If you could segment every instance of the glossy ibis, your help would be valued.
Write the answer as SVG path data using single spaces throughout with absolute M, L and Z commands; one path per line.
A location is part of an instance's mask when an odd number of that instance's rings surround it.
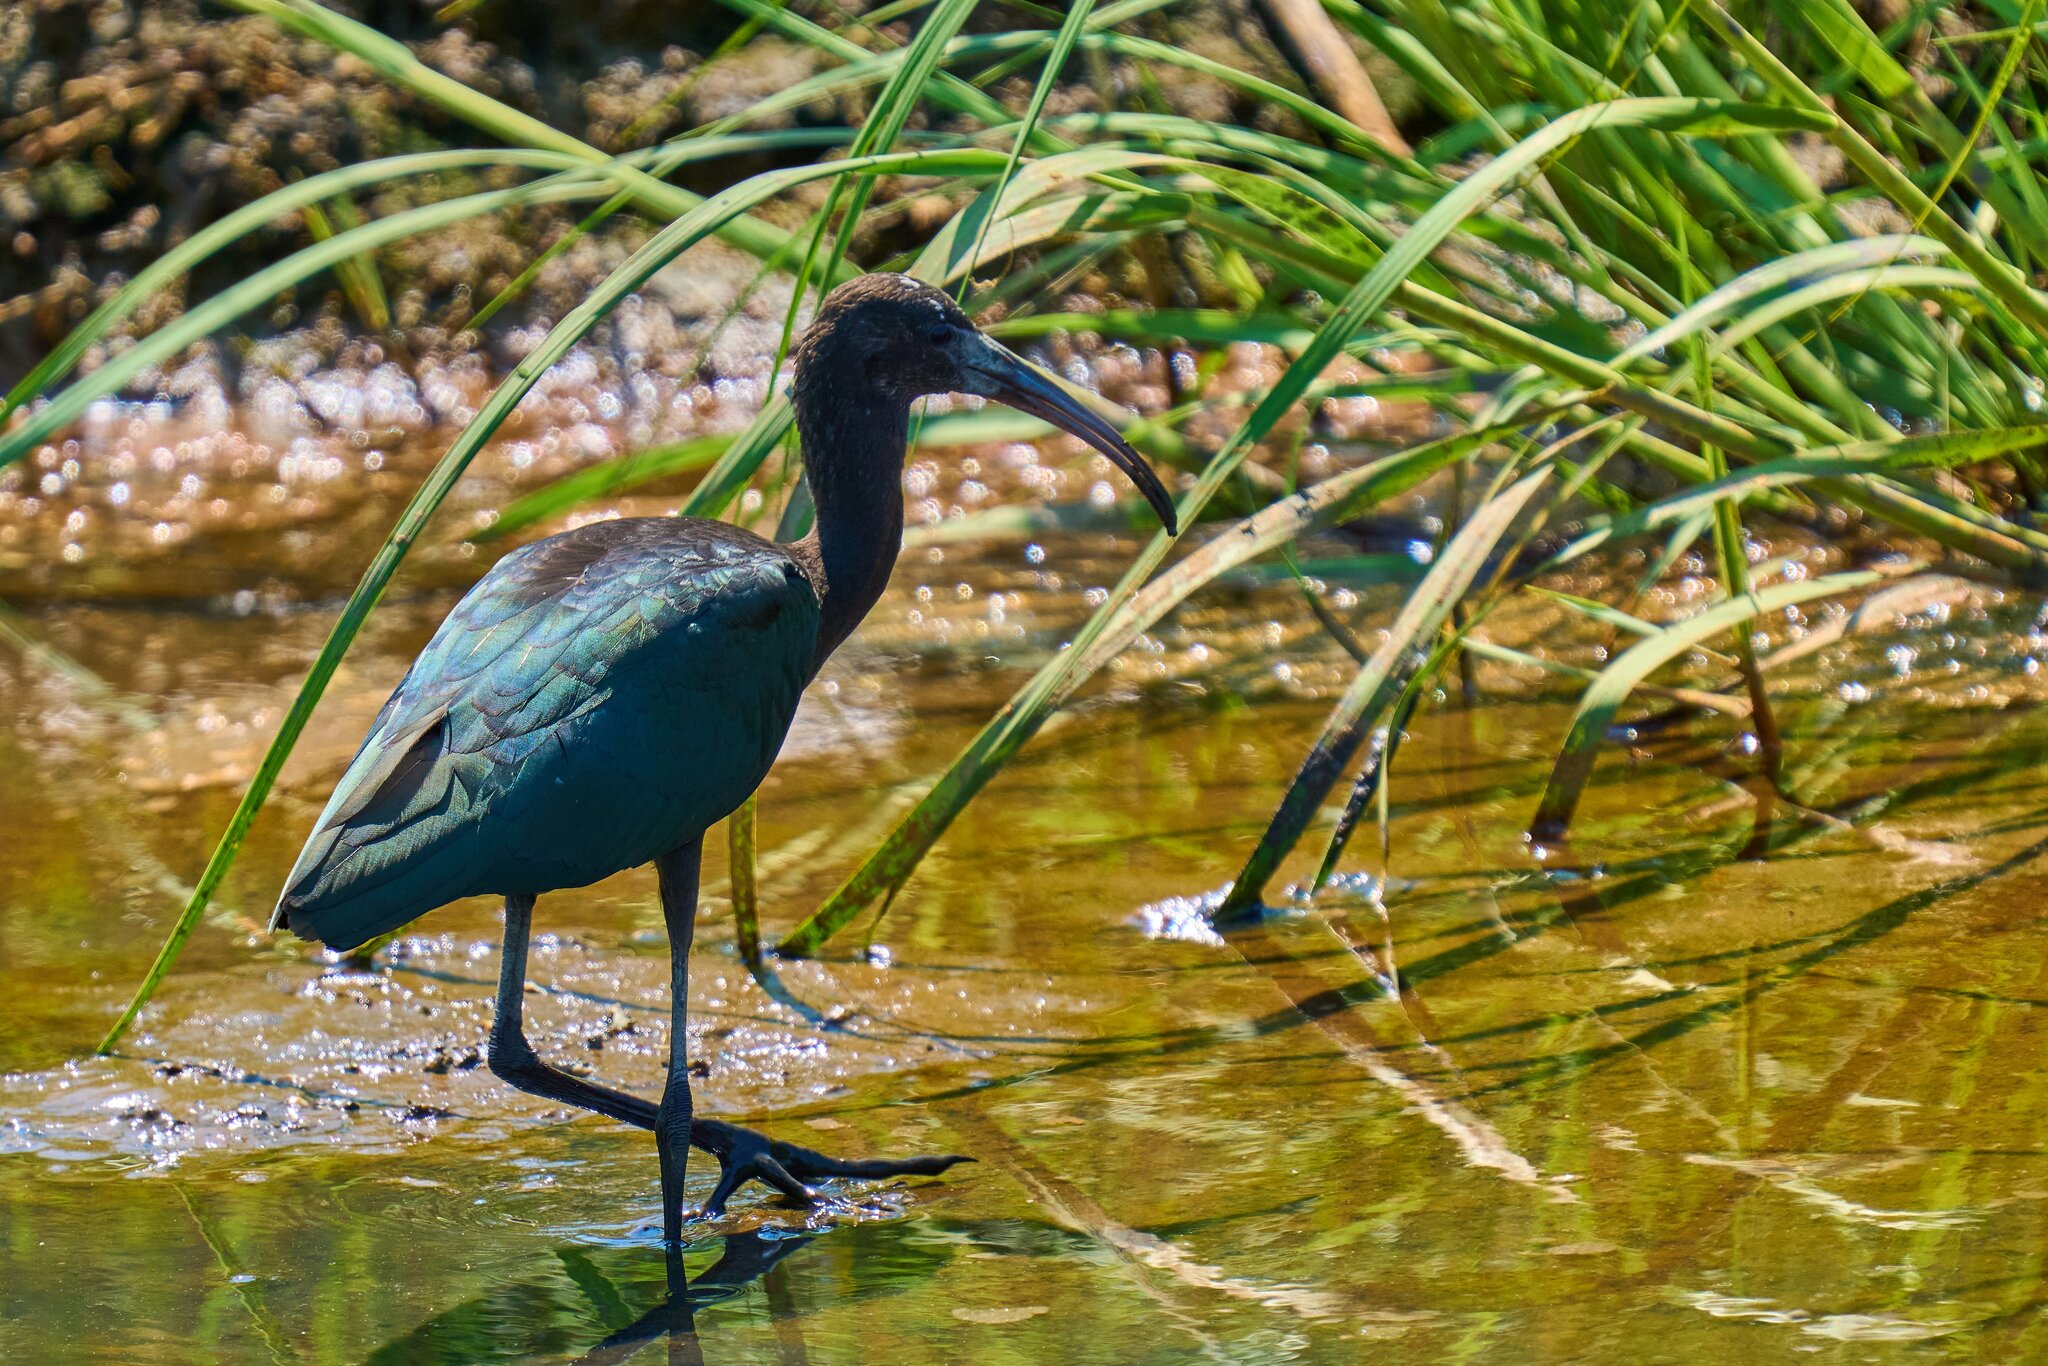
M 831 292 L 793 353 L 793 400 L 816 517 L 812 534 L 782 546 L 718 521 L 653 517 L 602 521 L 535 542 L 504 557 L 453 609 L 382 709 L 327 805 L 290 876 L 272 922 L 336 949 L 350 949 L 455 899 L 487 893 L 505 898 L 505 944 L 487 1060 L 509 1085 L 655 1131 L 659 1153 L 665 1236 L 678 1238 L 686 1156 L 692 1143 L 717 1157 L 722 1173 L 703 1213 L 717 1215 L 738 1184 L 755 1177 L 799 1202 L 815 1198 L 810 1183 L 832 1177 L 937 1174 L 962 1157 L 842 1161 L 692 1113 L 684 1030 L 702 834 L 752 794 L 776 757 L 806 685 L 882 594 L 900 549 L 909 405 L 921 395 L 956 391 L 982 395 L 1059 425 L 1121 466 L 1170 529 L 1176 516 L 1165 487 L 1113 427 L 982 332 L 941 292 L 902 275 L 868 274 Z M 535 898 L 650 862 L 656 865 L 672 960 L 672 1027 L 667 1082 L 659 1105 L 569 1075 L 541 1061 L 523 1036 L 521 999 Z

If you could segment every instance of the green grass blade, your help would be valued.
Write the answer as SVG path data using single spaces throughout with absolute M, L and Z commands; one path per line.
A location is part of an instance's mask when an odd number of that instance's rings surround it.
M 1757 305 L 1722 331 L 1712 344 L 1710 354 L 1716 358 L 1750 338 L 1799 313 L 1836 298 L 1860 298 L 1873 291 L 1896 290 L 1916 292 L 1951 291 L 1969 294 L 1983 289 L 1981 280 L 1966 271 L 1933 266 L 1887 265 L 1845 272 Z
M 597 197 L 606 191 L 604 181 L 579 174 L 553 177 L 518 188 L 483 193 L 412 209 L 333 235 L 251 275 L 117 353 L 88 375 L 82 377 L 0 438 L 0 468 L 10 464 L 53 433 L 78 421 L 94 400 L 118 392 L 147 367 L 161 363 L 241 315 L 268 304 L 283 289 L 374 247 L 505 208 Z
M 1530 591 L 1551 600 L 1611 629 L 1637 636 L 1653 635 L 1661 628 L 1619 608 L 1582 596 L 1531 584 Z M 1536 571 L 1539 575 L 1551 567 L 1547 562 Z
M 756 870 L 756 794 L 751 796 L 727 818 L 730 892 L 734 913 L 736 950 L 751 973 L 757 972 L 762 962 Z
M 106 337 L 152 295 L 232 242 L 282 217 L 339 194 L 404 178 L 487 165 L 510 165 L 555 171 L 575 166 L 580 160 L 557 153 L 524 149 L 421 153 L 382 159 L 332 171 L 289 184 L 205 226 L 152 261 L 80 323 L 10 390 L 0 405 L 0 422 L 28 399 L 42 393 L 69 374 L 90 346 Z
M 384 334 L 390 325 L 389 301 L 372 252 L 365 250 L 337 262 L 333 269 L 358 318 L 372 334 Z M 319 204 L 307 204 L 301 213 L 310 235 L 317 241 L 326 241 L 335 236 L 336 230 Z M 336 216 L 350 229 L 361 226 L 361 220 L 345 197 L 335 199 Z
M 3 414 L 62 379 L 91 345 L 107 335 L 149 296 L 238 237 L 325 197 L 392 178 L 482 165 L 512 165 L 554 170 L 559 174 L 529 185 L 425 205 L 352 229 L 271 266 L 198 305 L 118 354 L 0 440 L 0 467 L 19 458 L 26 449 L 80 418 L 92 401 L 117 392 L 146 367 L 160 363 L 239 316 L 267 304 L 276 293 L 333 266 L 349 254 L 442 228 L 465 219 L 518 207 L 596 198 L 606 168 L 583 170 L 585 159 L 542 150 L 508 149 L 399 157 L 314 177 L 277 191 L 215 223 L 166 253 L 84 321 L 10 393 Z M 705 158 L 835 143 L 849 136 L 842 130 L 780 130 L 770 133 L 729 135 L 635 153 L 620 160 L 646 162 L 661 156 L 671 165 Z
M 1255 908 L 1282 859 L 1291 852 L 1361 742 L 1400 691 L 1406 658 L 1434 636 L 1527 502 L 1551 476 L 1548 469 L 1536 471 L 1478 508 L 1444 549 L 1388 629 L 1387 637 L 1353 680 L 1331 714 L 1258 843 L 1215 914 L 1221 923 Z
M 564 233 L 463 324 L 468 330 L 482 329 L 494 315 L 525 293 L 544 268 L 634 201 L 630 190 L 623 190 Z M 759 20 L 749 20 L 731 33 L 681 81 L 618 133 L 617 145 L 628 147 L 700 85 L 704 78 L 759 30 Z M 665 164 L 652 172 L 658 177 L 665 177 L 669 168 Z M 699 129 L 684 137 L 704 136 L 714 129 Z
M 1378 817 L 1383 865 L 1391 850 L 1388 827 L 1390 776 L 1410 720 L 1424 692 L 1455 652 L 1466 647 L 1471 624 L 1461 629 L 1441 633 L 1428 656 L 1403 685 L 1388 712 L 1386 723 L 1371 730 L 1365 762 L 1306 888 L 1311 897 L 1326 887 L 1352 836 L 1368 802 L 1374 803 Z
M 1111 145 L 1087 148 L 1034 159 L 980 196 L 946 222 L 918 252 L 908 272 L 924 280 L 942 281 L 965 276 L 981 261 L 988 228 L 1022 205 L 1068 183 L 1118 171 L 1174 165 L 1174 160 L 1155 152 Z M 1058 202 L 1062 212 L 1046 226 L 1051 231 L 1072 231 L 1072 208 L 1088 201 L 1085 196 Z M 980 232 L 972 247 L 967 246 L 970 232 Z
M 653 481 L 713 465 L 733 445 L 736 438 L 730 434 L 719 434 L 646 448 L 567 475 L 508 504 L 489 525 L 467 538 L 479 545 L 513 535 L 537 523 L 557 517 L 586 502 L 635 488 Z
M 781 32 L 852 64 L 893 62 L 903 59 L 900 51 L 879 57 L 849 40 L 771 0 L 722 0 L 728 7 L 760 20 Z M 966 82 L 942 70 L 930 84 L 927 97 L 944 107 L 970 116 L 991 127 L 1007 123 L 1011 115 L 998 101 Z M 1045 152 L 1065 149 L 1041 130 L 1036 145 Z
M 1508 438 L 1530 422 L 1543 420 L 1542 413 L 1493 427 L 1474 430 L 1426 443 L 1333 477 L 1272 504 L 1239 523 L 1154 578 L 1131 598 L 1115 624 L 1087 647 L 1061 700 L 1086 678 L 1106 667 L 1130 642 L 1207 584 L 1254 558 L 1286 546 L 1308 534 L 1334 526 L 1407 491 L 1485 447 Z
M 1480 640 L 1466 638 L 1460 647 L 1476 655 L 1520 667 L 1537 670 L 1590 684 L 1600 678 L 1598 671 Z M 1740 720 L 1750 716 L 1750 707 L 1740 699 L 1720 693 L 1680 687 L 1662 687 L 1644 683 L 1636 685 L 1638 690 L 1704 710 L 1711 710 Z M 1648 627 L 1653 634 L 1658 628 Z
M 707 476 L 702 480 L 684 505 L 684 515 L 716 517 L 741 493 L 760 465 L 789 432 L 794 424 L 794 412 L 786 396 L 778 395 L 768 402 L 747 428 L 734 439 Z
M 1045 65 L 1012 143 L 1007 164 L 993 187 L 984 194 L 988 207 L 981 219 L 969 260 L 978 263 L 998 205 L 1016 172 L 1026 147 L 1037 130 L 1046 101 L 1055 86 L 1094 7 L 1094 0 L 1079 0 L 1069 11 L 1055 37 Z M 964 300 L 971 280 L 963 274 L 959 297 Z
M 717 434 L 637 451 L 563 476 L 507 505 L 493 522 L 467 539 L 480 544 L 514 535 L 596 499 L 622 494 L 655 481 L 714 465 L 739 443 L 747 448 L 704 482 L 712 487 L 688 515 L 720 510 L 744 487 L 760 461 L 752 456 L 752 442 L 759 442 L 761 456 L 786 434 L 790 415 L 785 399 L 771 400 L 773 430 L 753 435 Z M 949 413 L 926 419 L 912 446 L 918 450 L 994 442 L 1036 440 L 1053 430 L 1042 421 L 1002 409 Z
M 1533 840 L 1554 841 L 1563 838 L 1617 708 L 1649 674 L 1700 643 L 1739 624 L 1800 603 L 1853 590 L 1880 580 L 1880 574 L 1858 571 L 1777 585 L 1726 601 L 1642 640 L 1617 656 L 1582 697 L 1530 827 Z
M 578 222 L 540 253 L 493 297 L 461 325 L 467 330 L 480 331 L 499 312 L 522 295 L 549 264 L 570 250 L 587 235 L 635 200 L 632 190 L 622 190 Z
M 948 43 L 971 14 L 979 0 L 940 0 L 909 47 L 862 125 L 850 152 L 856 158 L 892 148 L 931 80 Z M 842 177 L 832 183 L 795 281 L 771 370 L 771 384 L 779 372 L 794 338 L 797 316 L 813 280 L 818 255 L 848 182 Z M 872 175 L 856 176 L 842 223 L 821 275 L 827 284 L 835 280 L 876 183 Z
M 587 144 L 425 65 L 403 44 L 366 25 L 307 0 L 223 0 L 239 9 L 265 16 L 291 30 L 358 58 L 383 77 L 417 94 L 506 143 L 564 153 L 593 165 L 611 166 L 635 199 L 659 220 L 666 221 L 686 214 L 703 202 L 702 197 L 662 181 Z M 781 229 L 741 216 L 721 225 L 718 235 L 733 245 L 763 258 L 779 250 L 787 237 Z
M 1618 370 L 1710 327 L 1755 300 L 1793 286 L 1811 283 L 1859 267 L 1889 266 L 1913 257 L 1946 255 L 1946 249 L 1932 238 L 1911 234 L 1886 234 L 1797 252 L 1762 264 L 1708 293 L 1660 327 L 1650 331 L 1616 355 L 1612 363 Z
M 1611 542 L 1677 524 L 1708 510 L 1719 498 L 1742 498 L 1763 489 L 1869 474 L 1896 473 L 1912 470 L 1948 468 L 2048 444 L 2048 424 L 1944 433 L 1886 441 L 1861 442 L 1814 450 L 1797 456 L 1749 466 L 1699 486 L 1683 490 L 1594 527 L 1553 554 L 1538 572 L 1557 568 Z

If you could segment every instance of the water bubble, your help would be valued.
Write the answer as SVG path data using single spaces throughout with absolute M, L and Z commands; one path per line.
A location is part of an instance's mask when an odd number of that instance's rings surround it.
M 1198 894 L 1169 897 L 1140 907 L 1134 915 L 1134 922 L 1146 938 L 1187 942 L 1220 948 L 1225 942 L 1213 926 L 1213 914 L 1220 909 L 1231 888 L 1226 886 Z

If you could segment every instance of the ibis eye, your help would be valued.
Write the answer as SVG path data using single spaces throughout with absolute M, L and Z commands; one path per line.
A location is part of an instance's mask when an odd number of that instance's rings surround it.
M 933 326 L 928 334 L 928 339 L 933 346 L 943 346 L 950 342 L 953 338 L 955 330 L 952 325 L 945 323 L 940 323 Z

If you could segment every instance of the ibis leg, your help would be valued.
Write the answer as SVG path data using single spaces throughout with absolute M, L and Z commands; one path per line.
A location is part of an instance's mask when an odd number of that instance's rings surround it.
M 487 1046 L 488 1067 L 496 1076 L 515 1088 L 592 1111 L 641 1128 L 653 1128 L 656 1107 L 637 1097 L 574 1077 L 541 1061 L 523 1033 L 523 997 L 534 897 L 510 895 L 505 902 L 506 931 L 493 1024 Z
M 684 1182 L 693 1114 L 687 1055 L 688 960 L 694 936 L 702 839 L 693 839 L 680 849 L 663 856 L 656 865 L 671 957 L 671 1023 L 668 1071 L 654 1129 L 660 1162 L 664 1237 L 671 1246 L 680 1242 Z
M 534 897 L 516 896 L 505 899 L 506 931 L 494 1020 L 486 1051 L 491 1072 L 512 1087 L 650 1131 L 657 1130 L 659 1107 L 645 1099 L 568 1074 L 540 1060 L 523 1033 L 523 999 Z M 893 1159 L 836 1159 L 800 1145 L 778 1141 L 737 1125 L 692 1115 L 688 1130 L 690 1144 L 713 1155 L 720 1162 L 721 1176 L 702 1213 L 718 1216 L 733 1192 L 748 1179 L 759 1179 L 787 1198 L 806 1204 L 816 1197 L 810 1185 L 833 1178 L 885 1179 L 913 1175 L 936 1175 L 969 1158 L 951 1155 Z

